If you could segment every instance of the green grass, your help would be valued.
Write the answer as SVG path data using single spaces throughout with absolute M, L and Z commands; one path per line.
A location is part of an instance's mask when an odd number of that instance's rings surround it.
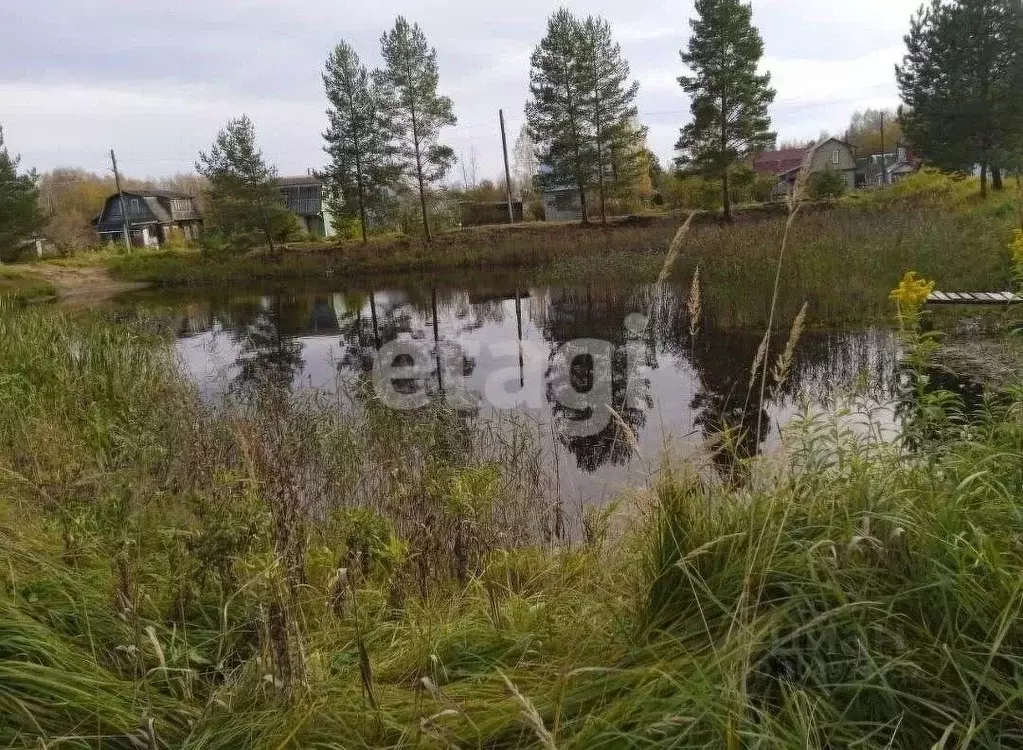
M 31 273 L 31 271 L 20 267 L 14 267 L 7 265 L 0 265 L 0 300 L 7 299 L 19 304 L 35 302 L 54 298 L 57 290 L 47 281 Z
M 360 416 L 341 416 L 335 404 L 285 397 L 269 381 L 241 408 L 204 404 L 176 370 L 159 321 L 142 318 L 118 323 L 48 309 L 0 309 L 0 745 L 9 747 L 354 748 L 897 748 L 1018 746 L 1022 743 L 1023 597 L 1023 392 L 1017 384 L 969 420 L 940 396 L 922 394 L 909 442 L 884 443 L 851 424 L 850 414 L 806 414 L 788 432 L 783 454 L 747 466 L 728 483 L 683 464 L 667 467 L 606 532 L 565 547 L 550 539 L 550 508 L 524 475 L 532 459 L 527 430 L 517 437 L 437 411 L 414 416 L 387 411 L 359 391 Z

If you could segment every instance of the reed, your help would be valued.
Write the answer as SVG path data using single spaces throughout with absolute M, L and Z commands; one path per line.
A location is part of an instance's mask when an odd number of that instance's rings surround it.
M 1023 673 L 1023 516 L 1023 385 L 1012 386 L 971 415 L 949 395 L 915 391 L 916 439 L 886 440 L 875 412 L 799 411 L 776 457 L 751 461 L 745 482 L 724 482 L 690 465 L 667 463 L 632 503 L 626 524 L 591 518 L 589 544 L 556 543 L 560 506 L 540 478 L 536 424 L 489 423 L 439 407 L 412 414 L 387 411 L 366 391 L 349 391 L 344 403 L 261 388 L 243 403 L 206 404 L 177 372 L 159 320 L 3 308 L 0 319 L 0 745 L 12 747 L 351 748 L 837 747 L 888 748 L 1023 745 L 1018 674 Z M 762 355 L 752 370 L 781 383 L 807 314 L 803 307 L 779 356 Z

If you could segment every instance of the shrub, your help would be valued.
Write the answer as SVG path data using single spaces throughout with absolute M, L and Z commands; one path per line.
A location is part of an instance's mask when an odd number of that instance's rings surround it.
M 809 182 L 809 194 L 811 199 L 821 201 L 836 201 L 845 193 L 847 186 L 845 179 L 839 172 L 830 169 L 811 174 Z

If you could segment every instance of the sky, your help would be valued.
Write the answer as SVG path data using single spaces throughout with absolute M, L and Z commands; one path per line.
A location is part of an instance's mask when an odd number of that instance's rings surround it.
M 354 46 L 368 67 L 380 65 L 379 38 L 399 13 L 420 25 L 439 55 L 440 91 L 452 98 L 459 122 L 441 137 L 462 159 L 447 180 L 458 183 L 474 161 L 477 180 L 502 174 L 498 109 L 505 109 L 510 151 L 524 121 L 530 56 L 557 4 L 534 0 L 499 5 L 481 0 L 304 0 L 300 2 L 259 0 L 4 0 L 0 15 L 0 120 L 9 150 L 22 156 L 22 165 L 44 171 L 64 165 L 106 171 L 112 147 L 124 174 L 155 178 L 193 170 L 197 152 L 208 147 L 227 119 L 245 113 L 254 120 L 263 152 L 282 174 L 301 174 L 324 165 L 321 134 L 326 122 L 321 73 L 328 52 L 342 38 Z M 762 68 L 771 72 L 777 97 L 770 113 L 781 140 L 813 139 L 822 131 L 843 133 L 854 110 L 899 104 L 893 69 L 903 55 L 903 37 L 920 0 L 753 0 L 754 20 L 766 42 Z M 649 129 L 648 144 L 664 163 L 672 158 L 679 129 L 687 121 L 689 101 L 676 82 L 683 69 L 678 53 L 687 43 L 694 0 L 571 0 L 563 4 L 579 15 L 598 14 L 608 19 L 640 85 L 639 118 Z

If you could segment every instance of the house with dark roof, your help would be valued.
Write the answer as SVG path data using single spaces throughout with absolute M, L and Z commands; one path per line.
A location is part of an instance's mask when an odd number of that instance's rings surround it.
M 176 237 L 189 242 L 198 239 L 203 230 L 203 220 L 196 198 L 177 191 L 145 188 L 145 189 L 123 191 L 123 202 L 132 244 L 145 247 L 164 245 Z M 121 242 L 124 236 L 125 222 L 122 212 L 121 194 L 114 194 L 107 198 L 103 210 L 93 222 L 101 240 L 107 242 Z
M 334 234 L 333 218 L 326 204 L 325 183 L 320 179 L 311 175 L 282 177 L 276 181 L 288 209 L 296 215 L 303 230 L 315 237 L 325 237 Z
M 827 171 L 839 172 L 850 191 L 855 189 L 857 165 L 853 146 L 836 138 L 830 138 L 819 143 L 811 144 L 803 148 L 794 148 L 762 152 L 754 157 L 752 167 L 757 174 L 776 177 L 779 182 L 771 196 L 777 199 L 789 194 L 803 165 L 806 164 L 810 174 Z

